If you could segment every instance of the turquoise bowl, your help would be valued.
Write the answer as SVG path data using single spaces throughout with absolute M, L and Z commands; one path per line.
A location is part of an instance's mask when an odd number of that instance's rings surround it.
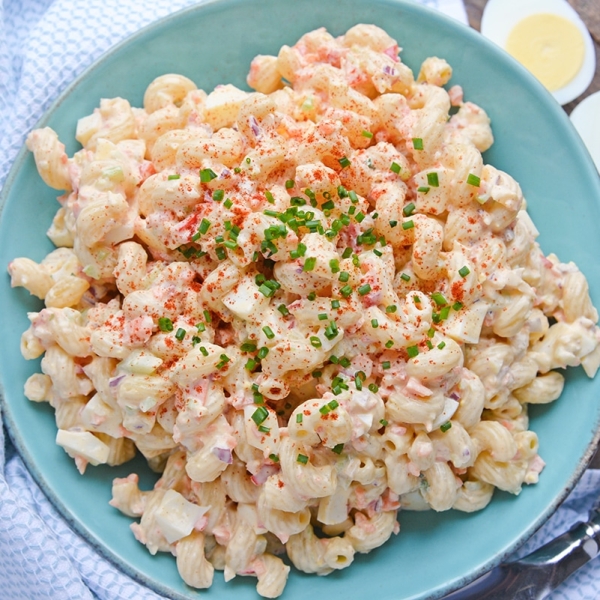
M 589 278 L 592 297 L 600 304 L 600 181 L 595 168 L 565 114 L 549 94 L 511 58 L 475 32 L 434 11 L 401 0 L 217 0 L 179 12 L 143 30 L 112 50 L 71 85 L 37 125 L 55 128 L 70 154 L 78 149 L 74 139 L 76 120 L 92 112 L 101 98 L 121 96 L 140 107 L 145 88 L 155 76 L 168 72 L 183 73 L 209 92 L 218 83 L 232 83 L 243 88 L 252 56 L 277 53 L 282 44 L 292 45 L 303 33 L 321 26 L 338 36 L 356 23 L 374 23 L 386 29 L 403 46 L 402 59 L 417 72 L 424 57 L 435 55 L 446 58 L 455 70 L 451 83 L 462 85 L 467 99 L 483 106 L 491 118 L 496 140 L 484 160 L 513 175 L 522 185 L 545 252 L 555 252 L 563 261 L 574 260 Z M 547 464 L 537 485 L 525 488 L 519 497 L 497 492 L 490 506 L 478 513 L 399 513 L 401 532 L 380 549 L 358 557 L 350 568 L 323 578 L 292 572 L 283 597 L 289 600 L 320 596 L 329 600 L 372 597 L 382 600 L 437 598 L 467 583 L 507 557 L 549 517 L 580 477 L 597 443 L 600 414 L 600 378 L 589 381 L 580 368 L 568 371 L 566 391 L 553 405 L 534 407 L 530 426 L 539 434 L 541 454 Z M 151 556 L 129 531 L 130 520 L 108 505 L 113 477 L 140 472 L 142 487 L 150 487 L 156 477 L 139 461 L 116 468 L 90 468 L 82 478 L 62 449 L 56 447 L 52 408 L 27 401 L 22 394 L 24 380 L 39 369 L 38 363 L 22 360 L 19 350 L 20 334 L 28 327 L 26 312 L 40 310 L 40 304 L 22 289 L 11 289 L 8 274 L 0 276 L 0 330 L 3 338 L 0 377 L 4 416 L 11 436 L 34 477 L 69 524 L 125 572 L 170 598 L 210 598 L 243 600 L 256 597 L 255 579 L 239 577 L 225 586 L 221 573 L 210 590 L 200 592 L 187 587 L 179 578 L 172 555 Z M 0 260 L 3 270 L 13 257 L 26 256 L 39 261 L 53 248 L 44 234 L 58 205 L 54 194 L 38 177 L 32 156 L 22 150 L 10 175 L 1 197 Z

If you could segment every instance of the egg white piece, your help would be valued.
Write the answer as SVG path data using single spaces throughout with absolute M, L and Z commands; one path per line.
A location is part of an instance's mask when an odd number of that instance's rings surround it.
M 553 14 L 561 17 L 573 23 L 582 34 L 584 42 L 584 59 L 582 67 L 574 78 L 560 89 L 550 92 L 561 105 L 566 104 L 581 95 L 589 86 L 594 76 L 596 66 L 595 51 L 592 39 L 587 28 L 575 10 L 570 6 L 566 0 L 489 0 L 483 12 L 481 24 L 481 33 L 486 37 L 504 49 L 511 31 L 523 19 L 535 14 Z
M 596 92 L 583 100 L 573 111 L 570 116 L 572 122 L 588 149 L 597 169 L 600 173 L 600 92 Z

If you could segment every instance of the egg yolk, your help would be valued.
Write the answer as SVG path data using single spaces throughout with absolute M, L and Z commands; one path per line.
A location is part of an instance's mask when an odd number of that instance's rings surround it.
M 541 13 L 528 16 L 519 22 L 512 30 L 507 40 L 506 50 L 540 80 L 543 85 L 550 91 L 558 90 L 570 82 L 577 74 L 583 65 L 585 50 L 583 37 L 576 25 L 564 18 L 553 14 L 545 14 Z

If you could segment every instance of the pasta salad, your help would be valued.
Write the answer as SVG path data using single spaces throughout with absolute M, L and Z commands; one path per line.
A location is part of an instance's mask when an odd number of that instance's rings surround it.
M 25 383 L 26 398 L 55 407 L 57 440 L 83 474 L 89 464 L 121 465 L 139 451 L 160 476 L 153 490 L 139 490 L 137 474 L 113 481 L 111 505 L 133 518 L 132 533 L 152 553 L 171 552 L 184 582 L 196 588 L 210 588 L 216 568 L 228 581 L 237 576 L 255 576 L 259 595 L 273 599 L 282 593 L 290 570 L 282 554 L 300 571 L 322 575 L 350 566 L 356 553 L 368 553 L 399 532 L 398 510 L 473 511 L 486 507 L 496 488 L 518 495 L 523 485 L 536 483 L 544 465 L 528 421 L 528 405 L 558 399 L 565 381 L 558 369 L 579 365 L 593 378 L 600 364 L 600 332 L 585 277 L 574 264 L 543 255 L 519 185 L 511 176 L 482 161 L 494 139 L 486 111 L 465 99 L 459 85 L 448 86 L 453 70 L 443 58 L 427 57 L 417 76 L 400 60 L 398 43 L 377 26 L 360 24 L 337 38 L 318 28 L 275 56 L 259 55 L 252 62 L 248 77 L 251 94 L 227 83 L 206 94 L 184 75 L 166 74 L 149 83 L 141 109 L 121 98 L 103 99 L 94 113 L 78 120 L 76 136 L 83 148 L 70 157 L 51 128 L 36 129 L 26 138 L 41 177 L 50 187 L 64 191 L 48 235 L 57 248 L 40 262 L 16 257 L 8 267 L 13 286 L 22 286 L 46 303 L 21 338 L 24 358 L 41 358 L 41 370 Z

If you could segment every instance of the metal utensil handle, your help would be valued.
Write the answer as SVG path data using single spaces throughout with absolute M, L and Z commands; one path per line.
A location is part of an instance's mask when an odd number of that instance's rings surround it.
M 600 553 L 600 512 L 593 510 L 587 522 L 578 522 L 571 529 L 520 560 L 500 565 L 465 588 L 447 596 L 445 600 L 530 600 L 543 600 L 573 573 Z

